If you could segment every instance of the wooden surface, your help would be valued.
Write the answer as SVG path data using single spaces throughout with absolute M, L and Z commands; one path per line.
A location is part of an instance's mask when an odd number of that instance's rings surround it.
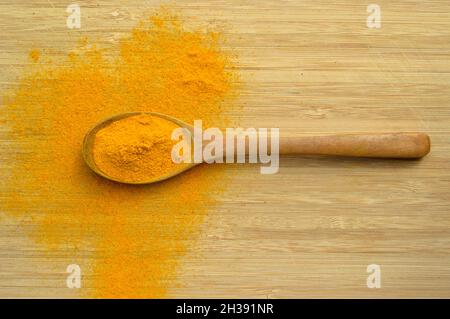
M 445 0 L 413 1 L 376 1 L 382 8 L 382 29 L 367 29 L 367 1 L 181 1 L 177 6 L 189 17 L 222 25 L 228 34 L 229 43 L 238 53 L 245 85 L 240 103 L 244 103 L 244 122 L 246 126 L 277 127 L 290 132 L 424 131 L 431 135 L 432 152 L 423 161 L 409 161 L 321 158 L 283 158 L 279 175 L 260 175 L 258 166 L 232 166 L 228 168 L 234 177 L 230 188 L 217 207 L 209 214 L 202 233 L 178 272 L 180 285 L 171 289 L 170 296 L 178 297 L 450 297 L 450 2 Z M 25 63 L 28 50 L 33 46 L 62 49 L 71 47 L 81 35 L 87 34 L 106 44 L 113 42 L 143 17 L 143 10 L 157 7 L 159 1 L 78 1 L 83 11 L 82 30 L 70 31 L 65 26 L 67 0 L 0 0 L 0 89 L 13 86 Z M 42 252 L 28 241 L 24 231 L 3 216 L 0 225 L 0 297 L 77 296 L 58 281 L 65 269 L 66 260 L 44 258 Z M 368 289 L 366 285 L 368 264 L 381 265 L 381 289 Z

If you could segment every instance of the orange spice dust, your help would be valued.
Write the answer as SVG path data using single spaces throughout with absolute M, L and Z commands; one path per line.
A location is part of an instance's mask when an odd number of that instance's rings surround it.
M 187 164 L 177 164 L 172 161 L 172 148 L 177 142 L 171 139 L 172 132 L 180 126 L 168 120 L 147 114 L 144 113 L 124 118 L 114 121 L 103 127 L 95 134 L 92 152 L 94 161 L 97 168 L 104 174 L 116 180 L 125 182 L 134 183 L 144 182 L 165 176 L 173 172 L 184 168 Z
M 0 202 L 0 210 L 15 216 L 32 216 L 26 219 L 38 228 L 30 235 L 48 251 L 66 251 L 67 263 L 80 263 L 88 281 L 82 284 L 89 297 L 166 297 L 169 287 L 173 287 L 179 259 L 189 247 L 214 199 L 211 194 L 223 185 L 223 168 L 219 166 L 202 166 L 162 183 L 146 186 L 133 186 L 112 182 L 96 175 L 82 162 L 81 151 L 83 138 L 87 131 L 102 119 L 124 112 L 162 112 L 192 124 L 194 119 L 202 119 L 205 126 L 225 127 L 234 108 L 232 99 L 236 94 L 236 79 L 230 54 L 221 49 L 221 34 L 188 28 L 183 20 L 162 10 L 132 30 L 129 36 L 121 40 L 119 54 L 112 60 L 104 58 L 115 52 L 114 48 L 99 49 L 85 42 L 67 55 L 67 60 L 58 62 L 57 56 L 48 58 L 35 49 L 29 55 L 34 62 L 7 101 L 2 111 L 3 122 L 9 127 L 3 140 L 8 142 L 9 153 L 1 155 L 14 166 L 7 172 L 2 171 L 0 189 L 7 200 Z M 88 269 L 83 268 L 87 257 Z
M 40 51 L 37 49 L 32 49 L 29 53 L 29 57 L 32 61 L 36 63 L 37 62 L 39 61 L 40 57 Z

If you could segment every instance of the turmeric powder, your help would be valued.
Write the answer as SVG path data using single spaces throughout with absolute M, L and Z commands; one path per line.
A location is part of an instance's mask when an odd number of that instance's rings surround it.
M 29 52 L 29 58 L 35 63 L 37 63 L 39 61 L 40 55 L 40 51 L 36 49 L 34 49 Z
M 144 182 L 159 177 L 165 176 L 175 169 L 178 164 L 173 163 L 171 156 L 172 145 L 175 143 L 170 139 L 172 131 L 178 127 L 175 123 L 169 121 L 161 118 L 146 114 L 142 114 L 129 117 L 115 121 L 100 130 L 96 133 L 93 148 L 93 156 L 96 166 L 105 174 L 117 180 L 127 182 Z
M 126 112 L 158 112 L 167 114 L 188 122 L 201 118 L 206 126 L 225 127 L 230 118 L 236 118 L 235 105 L 232 100 L 236 94 L 236 76 L 233 57 L 221 48 L 222 34 L 192 27 L 165 9 L 159 9 L 151 19 L 146 19 L 120 41 L 118 55 L 112 59 L 104 58 L 114 54 L 114 48 L 98 48 L 83 40 L 77 48 L 65 54 L 67 60 L 59 61 L 60 54 L 52 55 L 40 49 L 40 58 L 30 65 L 17 86 L 10 94 L 0 115 L 9 128 L 0 132 L 8 146 L 2 156 L 10 169 L 0 169 L 0 191 L 5 195 L 0 203 L 0 210 L 17 217 L 22 223 L 40 249 L 57 258 L 29 260 L 36 263 L 44 262 L 47 270 L 50 264 L 55 264 L 55 274 L 59 274 L 68 264 L 77 263 L 83 270 L 83 288 L 76 291 L 84 296 L 102 298 L 166 298 L 174 286 L 181 256 L 189 249 L 203 220 L 216 200 L 212 195 L 226 186 L 226 176 L 221 166 L 211 166 L 191 170 L 176 179 L 146 187 L 139 187 L 111 182 L 92 173 L 83 162 L 80 153 L 83 138 L 87 131 L 99 121 L 114 114 Z M 36 297 L 49 297 L 48 292 L 74 294 L 73 290 L 36 289 L 22 291 L 21 296 Z M 66 278 L 63 273 L 59 278 L 62 286 Z M 54 276 L 47 285 L 55 285 Z

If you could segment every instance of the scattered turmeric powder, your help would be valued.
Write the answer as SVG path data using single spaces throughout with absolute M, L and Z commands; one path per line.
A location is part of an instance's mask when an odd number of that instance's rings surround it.
M 69 264 L 76 263 L 81 266 L 84 276 L 80 293 L 87 297 L 132 298 L 166 297 L 173 285 L 179 258 L 185 253 L 210 207 L 214 202 L 213 191 L 224 187 L 223 168 L 215 165 L 191 170 L 176 179 L 145 187 L 139 187 L 111 182 L 92 173 L 82 160 L 80 151 L 83 138 L 87 131 L 99 121 L 114 114 L 126 112 L 158 112 L 170 115 L 189 123 L 201 118 L 206 126 L 225 127 L 234 108 L 231 98 L 235 95 L 234 85 L 236 77 L 230 55 L 220 48 L 221 33 L 186 28 L 186 23 L 166 10 L 159 10 L 155 16 L 144 21 L 120 42 L 120 50 L 116 59 L 108 60 L 104 56 L 111 56 L 115 48 L 88 47 L 86 41 L 80 42 L 80 47 L 68 53 L 66 61 L 58 62 L 58 56 L 31 65 L 10 97 L 1 113 L 8 127 L 1 140 L 8 144 L 8 152 L 1 155 L 5 162 L 11 163 L 10 170 L 0 170 L 0 188 L 4 198 L 0 203 L 0 210 L 16 216 L 27 226 L 34 227 L 30 235 L 50 253 Z M 63 273 L 60 278 L 63 286 L 66 277 Z
M 93 156 L 96 166 L 105 174 L 117 180 L 127 182 L 143 182 L 166 175 L 175 169 L 178 164 L 174 163 L 171 158 L 171 151 L 174 143 L 171 139 L 171 135 L 173 130 L 179 127 L 174 123 L 164 119 L 143 113 L 144 114 L 132 116 L 115 121 L 100 130 L 96 133 L 93 147 Z
M 35 63 L 39 61 L 40 57 L 40 51 L 38 49 L 34 49 L 29 52 L 29 58 Z

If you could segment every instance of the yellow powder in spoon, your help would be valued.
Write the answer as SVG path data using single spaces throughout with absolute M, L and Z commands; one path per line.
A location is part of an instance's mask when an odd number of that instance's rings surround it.
M 158 117 L 146 114 L 142 114 L 125 118 L 115 121 L 98 131 L 95 136 L 93 148 L 93 155 L 94 161 L 100 171 L 109 176 L 117 180 L 127 182 L 143 182 L 166 175 L 178 168 L 180 164 L 176 164 L 172 161 L 171 156 L 172 147 L 176 141 L 171 141 L 171 135 L 174 129 L 179 128 L 179 126 L 172 122 Z

